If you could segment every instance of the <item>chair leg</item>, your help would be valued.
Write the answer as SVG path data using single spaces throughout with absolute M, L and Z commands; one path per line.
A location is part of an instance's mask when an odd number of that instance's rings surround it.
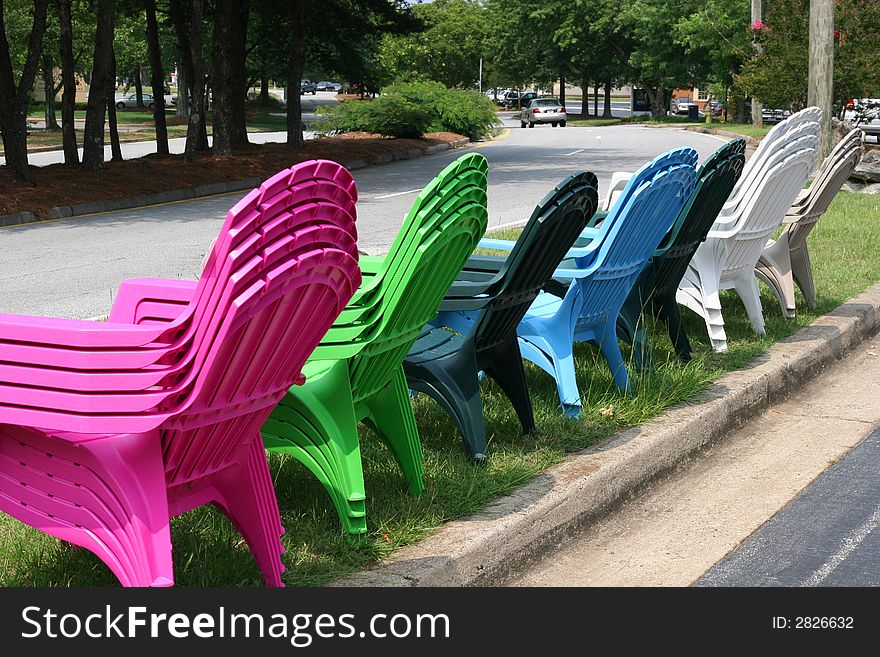
M 295 387 L 282 400 L 262 428 L 266 449 L 291 455 L 305 465 L 325 487 L 333 502 L 345 531 L 350 534 L 366 533 L 365 488 L 356 419 L 351 395 L 349 374 L 346 361 L 338 361 L 330 370 L 300 386 Z
M 172 561 L 167 493 L 159 434 L 155 431 L 142 434 L 117 435 L 76 445 L 32 430 L 6 426 L 0 429 L 0 510 L 41 531 L 89 550 L 101 559 L 117 577 L 123 586 L 172 586 L 174 581 Z
M 664 322 L 667 328 L 669 336 L 677 356 L 684 362 L 689 362 L 692 358 L 692 349 L 688 336 L 681 323 L 680 309 L 674 297 L 658 300 L 655 304 L 655 311 L 659 319 Z
M 531 434 L 536 430 L 530 396 L 528 390 L 522 358 L 516 336 L 514 334 L 510 339 L 480 353 L 479 360 L 481 366 L 499 385 L 510 400 L 519 419 L 524 433 Z
M 792 273 L 795 282 L 802 291 L 806 304 L 811 310 L 817 307 L 815 282 L 813 278 L 812 267 L 807 244 L 804 240 L 796 249 L 792 249 L 790 253 Z
M 401 366 L 392 381 L 393 382 L 364 402 L 368 413 L 364 421 L 373 428 L 394 453 L 410 489 L 414 494 L 419 495 L 425 490 L 423 479 L 423 454 L 404 371 Z
M 280 539 L 282 529 L 277 501 L 262 441 L 258 434 L 243 451 L 241 463 L 221 473 L 213 483 L 218 495 L 216 505 L 222 510 L 246 541 L 262 573 L 266 586 L 279 587 L 284 586 L 281 576 L 285 569 L 280 559 L 284 551 Z
M 616 325 L 611 322 L 606 323 L 604 332 L 599 345 L 601 351 L 607 362 L 610 369 L 616 385 L 620 391 L 627 395 L 631 395 L 631 388 L 628 375 L 621 351 L 616 331 Z
M 412 389 L 430 395 L 450 415 L 462 435 L 465 448 L 472 459 L 479 461 L 485 460 L 487 447 L 480 394 L 477 364 L 472 342 L 468 340 L 455 352 L 430 360 L 404 360 L 404 369 L 407 383 Z
M 765 248 L 755 267 L 755 274 L 771 288 L 778 300 L 783 316 L 790 319 L 795 317 L 796 308 L 795 304 L 794 285 L 790 260 L 788 234 L 784 232 L 780 237 Z
M 640 371 L 653 368 L 653 360 L 645 328 L 644 299 L 641 285 L 645 274 L 644 270 L 630 292 L 622 307 L 617 319 L 617 335 L 619 339 L 633 346 L 633 357 L 636 368 Z
M 760 298 L 760 294 L 756 277 L 752 271 L 743 272 L 743 273 L 734 280 L 734 289 L 740 297 L 744 304 L 754 332 L 758 334 L 765 334 L 765 328 Z

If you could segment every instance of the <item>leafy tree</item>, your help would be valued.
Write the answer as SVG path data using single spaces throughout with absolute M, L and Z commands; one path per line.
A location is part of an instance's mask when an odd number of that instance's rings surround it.
M 778 0 L 767 6 L 765 26 L 758 35 L 764 51 L 745 64 L 738 80 L 745 89 L 770 106 L 797 109 L 806 106 L 809 62 L 809 0 Z M 877 26 L 880 22 L 880 3 L 860 0 L 837 0 L 835 22 L 836 28 L 834 63 L 834 104 L 841 108 L 849 99 L 870 96 L 880 92 L 880 51 L 877 47 Z

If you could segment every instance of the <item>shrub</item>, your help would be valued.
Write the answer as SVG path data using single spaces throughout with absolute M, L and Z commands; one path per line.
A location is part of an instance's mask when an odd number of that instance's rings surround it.
M 472 139 L 478 139 L 488 134 L 497 122 L 494 107 L 489 99 L 474 92 L 448 88 L 437 82 L 417 82 L 397 84 L 387 87 L 377 99 L 370 101 L 347 101 L 329 110 L 320 111 L 320 120 L 313 127 L 321 134 L 336 134 L 354 131 L 361 131 L 380 134 L 384 136 L 417 138 L 430 131 L 446 131 L 464 135 Z

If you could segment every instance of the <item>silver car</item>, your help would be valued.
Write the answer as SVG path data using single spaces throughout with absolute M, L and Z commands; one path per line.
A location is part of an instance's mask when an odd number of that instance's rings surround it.
M 549 123 L 554 127 L 558 126 L 565 127 L 567 116 L 565 108 L 556 98 L 550 97 L 545 97 L 532 100 L 527 107 L 523 108 L 521 112 L 521 128 L 527 127 L 532 128 L 538 123 Z

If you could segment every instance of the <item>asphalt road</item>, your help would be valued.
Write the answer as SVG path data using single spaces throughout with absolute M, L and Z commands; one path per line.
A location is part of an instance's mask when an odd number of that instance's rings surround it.
M 206 249 L 219 229 L 226 212 L 243 194 L 234 194 L 18 227 L 0 228 L 0 312 L 83 318 L 106 315 L 120 281 L 129 277 L 197 278 Z M 692 146 L 705 158 L 723 143 L 712 136 L 674 129 L 625 126 L 590 128 L 538 126 L 534 129 L 520 129 L 517 123 L 507 122 L 514 126 L 504 138 L 476 146 L 490 161 L 489 200 L 491 227 L 526 219 L 537 201 L 557 182 L 575 169 L 593 170 L 600 179 L 600 195 L 614 170 L 637 170 L 647 160 L 673 147 Z M 444 166 L 465 151 L 460 149 L 433 156 L 355 171 L 360 194 L 358 222 L 361 248 L 371 254 L 387 251 L 415 195 Z
M 696 585 L 703 586 L 880 586 L 880 478 L 877 473 L 880 456 L 880 428 L 821 475 L 806 489 L 756 532 L 735 552 L 708 571 Z

